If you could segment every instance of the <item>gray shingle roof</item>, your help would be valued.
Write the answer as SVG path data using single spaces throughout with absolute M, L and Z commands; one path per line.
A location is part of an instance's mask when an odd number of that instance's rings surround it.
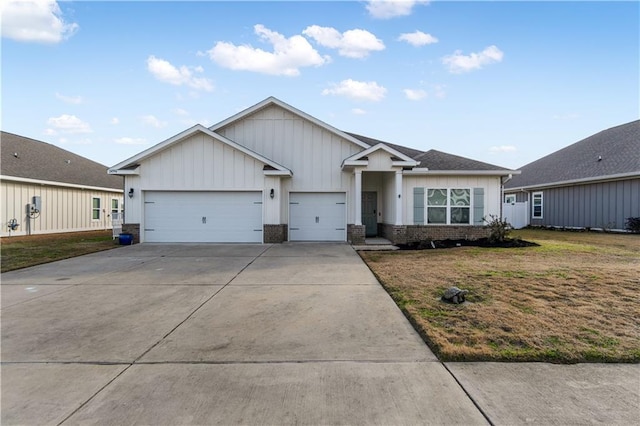
M 114 189 L 123 190 L 123 180 L 121 176 L 108 175 L 106 166 L 47 143 L 2 131 L 0 135 L 0 171 L 1 175 L 16 177 Z
M 526 165 L 521 168 L 521 175 L 516 176 L 504 186 L 508 188 L 515 188 L 535 186 L 542 186 L 554 183 L 632 173 L 640 173 L 640 119 L 602 131 L 544 157 Z
M 420 162 L 419 168 L 427 168 L 433 171 L 443 170 L 476 171 L 484 171 L 507 170 L 506 168 L 494 165 L 439 151 L 433 149 L 426 152 L 415 149 L 402 146 L 348 132 L 343 132 L 371 146 L 382 143 Z

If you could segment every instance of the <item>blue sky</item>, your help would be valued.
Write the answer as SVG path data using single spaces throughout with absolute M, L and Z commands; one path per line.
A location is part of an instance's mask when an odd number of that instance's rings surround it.
M 638 119 L 640 89 L 639 2 L 330 1 L 231 2 L 215 1 L 181 2 L 8 1 L 2 4 L 2 130 L 46 141 L 109 166 L 117 163 L 198 123 L 210 126 L 272 95 L 339 129 L 423 150 L 435 149 L 511 168 L 519 167 L 606 128 Z

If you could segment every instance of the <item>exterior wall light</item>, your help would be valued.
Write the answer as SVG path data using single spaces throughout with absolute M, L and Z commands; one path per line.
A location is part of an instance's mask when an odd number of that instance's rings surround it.
M 273 188 L 270 191 L 270 198 L 273 199 L 274 199 L 275 195 L 275 192 Z
M 128 197 L 130 198 L 133 198 L 134 194 L 134 189 L 132 188 L 131 187 L 128 193 Z

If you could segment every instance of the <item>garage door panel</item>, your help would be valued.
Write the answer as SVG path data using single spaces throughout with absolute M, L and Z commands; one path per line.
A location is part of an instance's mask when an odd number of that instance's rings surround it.
M 345 201 L 346 197 L 344 193 L 290 193 L 290 211 L 289 240 L 294 241 L 346 241 L 346 206 Z
M 145 194 L 145 221 L 144 225 L 145 241 L 150 242 L 262 242 L 262 194 L 258 192 L 168 192 L 154 191 Z

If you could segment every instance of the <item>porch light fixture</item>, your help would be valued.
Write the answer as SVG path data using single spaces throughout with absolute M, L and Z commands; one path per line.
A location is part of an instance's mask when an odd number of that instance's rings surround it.
M 274 199 L 275 195 L 275 192 L 273 188 L 270 191 L 270 198 L 273 199 Z
M 128 193 L 128 197 L 130 198 L 133 198 L 134 194 L 134 189 L 132 188 L 131 187 Z

